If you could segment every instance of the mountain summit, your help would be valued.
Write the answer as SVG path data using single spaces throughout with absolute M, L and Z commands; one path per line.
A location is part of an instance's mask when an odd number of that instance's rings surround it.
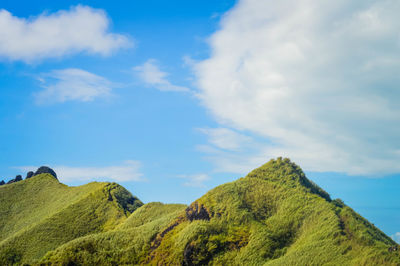
M 37 170 L 33 175 L 33 176 L 42 174 L 46 173 L 51 175 L 55 178 L 57 179 L 57 175 L 54 170 L 49 167 L 45 166 L 42 166 L 37 169 Z M 30 175 L 27 175 L 27 179 L 28 177 Z
M 331 200 L 329 194 L 308 179 L 300 168 L 288 159 L 277 158 L 250 172 L 246 177 L 216 187 L 188 206 L 176 204 L 149 203 L 141 206 L 141 202 L 120 186 L 110 183 L 92 183 L 78 188 L 68 188 L 47 174 L 0 187 L 0 218 L 1 223 L 0 264 L 75 265 L 219 265 L 400 265 L 400 257 L 397 244 L 390 238 L 339 200 Z M 6 199 L 13 195 L 21 195 L 10 203 Z M 42 186 L 35 186 L 33 182 L 41 182 Z M 45 204 L 47 211 L 40 207 Z M 48 193 L 55 190 L 61 193 Z M 18 208 L 24 210 L 19 214 Z
M 260 178 L 271 181 L 275 182 L 291 187 L 301 186 L 305 188 L 306 191 L 316 194 L 324 198 L 329 201 L 331 201 L 329 194 L 311 181 L 307 178 L 302 170 L 299 166 L 292 162 L 287 158 L 280 157 L 275 160 L 271 160 L 267 163 L 249 173 L 248 177 Z

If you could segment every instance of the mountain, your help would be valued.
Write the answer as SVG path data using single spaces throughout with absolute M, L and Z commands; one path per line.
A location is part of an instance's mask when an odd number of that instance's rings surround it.
M 110 231 L 127 219 L 134 210 L 143 204 L 129 192 L 118 184 L 112 183 L 100 183 L 94 182 L 80 187 L 69 187 L 59 182 L 56 177 L 48 173 L 42 173 L 22 181 L 0 186 L 0 265 L 31 263 L 41 258 L 49 251 L 76 238 L 95 233 Z
M 128 192 L 116 184 L 102 183 L 92 183 L 78 188 L 69 188 L 47 174 L 35 176 L 30 179 L 0 187 L 0 211 L 1 225 L 0 254 L 3 264 L 26 263 L 37 265 L 202 265 L 210 264 L 227 265 L 400 265 L 400 254 L 396 243 L 340 200 L 331 200 L 329 194 L 306 178 L 302 170 L 288 159 L 277 158 L 252 171 L 244 178 L 216 187 L 188 206 L 177 204 L 148 203 L 142 206 L 140 201 L 134 197 L 134 204 L 126 204 L 127 198 L 132 199 Z M 18 202 L 9 202 L 11 195 L 18 195 Z M 116 192 L 106 193 L 107 187 Z M 8 203 L 8 207 L 3 207 L 3 201 Z M 17 212 L 18 208 L 24 209 L 23 213 Z M 85 204 L 85 208 L 73 205 Z M 41 183 L 36 187 L 32 182 Z M 41 207 L 42 203 L 48 211 Z

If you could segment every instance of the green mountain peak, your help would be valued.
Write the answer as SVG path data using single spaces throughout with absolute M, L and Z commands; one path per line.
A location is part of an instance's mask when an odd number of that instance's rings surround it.
M 56 179 L 57 179 L 57 175 L 54 170 L 47 166 L 42 166 L 37 169 L 37 171 L 32 175 L 34 176 L 46 173 L 46 174 L 50 174 L 52 176 Z M 27 177 L 28 179 L 28 176 Z
M 397 244 L 377 228 L 339 200 L 330 200 L 329 195 L 306 177 L 302 169 L 288 159 L 277 158 L 250 172 L 246 177 L 214 188 L 188 206 L 176 204 L 149 203 L 145 205 L 121 186 L 115 183 L 102 183 L 94 182 L 78 187 L 69 187 L 59 182 L 50 174 L 40 174 L 29 179 L 0 187 L 0 265 L 22 264 L 35 265 L 326 265 L 400 265 L 400 256 Z
M 260 167 L 250 172 L 246 177 L 255 178 L 261 178 L 270 181 L 275 182 L 286 185 L 290 187 L 296 187 L 301 186 L 305 188 L 309 191 L 313 193 L 317 194 L 329 201 L 331 200 L 329 194 L 313 182 L 306 177 L 302 169 L 288 158 L 279 157 L 276 159 L 272 159 L 268 162 Z

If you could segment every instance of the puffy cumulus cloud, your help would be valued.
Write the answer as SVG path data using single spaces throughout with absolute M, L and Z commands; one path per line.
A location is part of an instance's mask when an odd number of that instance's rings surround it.
M 101 10 L 79 5 L 68 10 L 64 10 L 51 14 L 44 13 L 36 17 L 28 18 L 21 18 L 14 16 L 6 10 L 0 10 L 0 57 L 6 58 L 10 60 L 18 60 L 29 62 L 46 58 L 60 57 L 67 54 L 82 52 L 86 52 L 94 54 L 108 55 L 116 49 L 130 45 L 128 38 L 122 35 L 112 33 L 108 30 L 110 22 L 105 13 Z
M 70 68 L 72 69 L 55 70 L 49 73 L 44 74 L 39 78 L 41 85 L 44 89 L 34 94 L 37 104 L 44 104 L 71 101 L 78 101 L 87 102 L 92 101 L 96 98 L 101 97 L 107 97 L 111 95 L 112 88 L 113 84 L 105 78 L 86 71 L 85 70 Z
M 364 175 L 400 172 L 400 106 L 398 102 L 400 98 L 400 21 L 398 17 L 400 2 L 393 0 L 351 2 L 342 0 L 334 1 L 288 0 L 276 1 L 243 0 L 223 16 L 220 29 L 210 37 L 211 56 L 194 66 L 200 99 L 222 125 L 260 136 L 267 140 L 266 145 L 261 145 L 254 157 L 265 156 L 264 161 L 277 156 L 288 156 L 308 171 L 332 171 Z
M 83 167 L 61 166 L 56 166 L 51 168 L 57 173 L 58 179 L 62 182 L 76 182 L 99 181 L 115 181 L 119 182 L 138 181 L 143 181 L 143 175 L 140 171 L 141 164 L 139 161 L 129 160 L 120 165 L 100 167 Z M 25 171 L 35 171 L 39 167 L 33 166 L 22 166 L 15 168 Z
M 144 83 L 157 89 L 161 91 L 189 91 L 189 89 L 185 87 L 172 84 L 167 78 L 169 74 L 165 72 L 161 71 L 155 59 L 149 59 L 142 65 L 134 67 L 133 69 L 138 76 Z

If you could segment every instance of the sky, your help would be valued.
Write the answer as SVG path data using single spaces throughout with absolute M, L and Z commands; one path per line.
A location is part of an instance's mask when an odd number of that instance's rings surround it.
M 145 202 L 190 203 L 217 185 L 237 179 L 271 159 L 279 156 L 288 157 L 301 166 L 309 178 L 318 184 L 335 198 L 339 198 L 396 240 L 400 241 L 400 201 L 396 195 L 400 186 L 400 108 L 398 104 L 400 97 L 400 22 L 397 18 L 400 8 L 400 2 L 392 0 L 344 1 L 285 0 L 281 1 L 234 0 L 108 1 L 4 1 L 0 5 L 0 179 L 8 180 L 44 164 L 55 169 L 61 182 L 74 186 L 93 181 L 117 181 Z

